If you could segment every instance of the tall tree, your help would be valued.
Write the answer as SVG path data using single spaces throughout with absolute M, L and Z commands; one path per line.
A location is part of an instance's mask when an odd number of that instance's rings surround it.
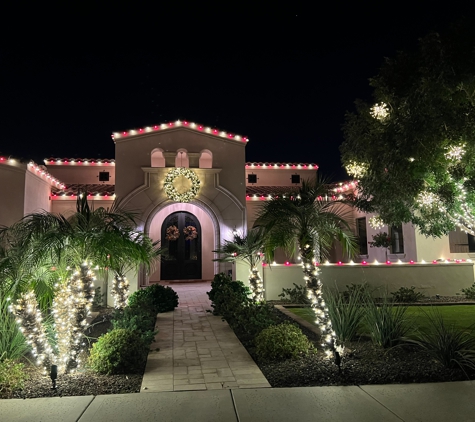
M 473 26 L 457 25 L 444 36 L 432 33 L 420 40 L 418 50 L 414 52 L 401 52 L 392 59 L 387 59 L 381 68 L 378 75 L 370 80 L 374 98 L 371 105 L 359 100 L 356 104 L 356 112 L 347 114 L 344 126 L 345 141 L 341 147 L 342 160 L 349 174 L 359 179 L 357 205 L 361 210 L 377 213 L 385 224 L 415 223 L 423 234 L 437 237 L 446 234 L 457 226 L 470 233 L 475 234 L 475 39 Z
M 316 319 L 322 334 L 322 346 L 329 357 L 333 354 L 338 362 L 339 357 L 337 353 L 337 341 L 323 296 L 320 272 L 315 261 L 330 250 L 335 240 L 339 240 L 344 251 L 351 255 L 356 252 L 356 242 L 349 223 L 351 219 L 351 208 L 341 202 L 324 200 L 332 196 L 327 185 L 320 178 L 313 181 L 304 181 L 298 192 L 292 193 L 264 202 L 255 225 L 264 228 L 267 238 L 265 245 L 266 257 L 272 261 L 274 250 L 278 247 L 282 248 L 289 253 L 295 253 L 297 248 L 301 258 L 304 276 L 308 295 L 315 313 Z

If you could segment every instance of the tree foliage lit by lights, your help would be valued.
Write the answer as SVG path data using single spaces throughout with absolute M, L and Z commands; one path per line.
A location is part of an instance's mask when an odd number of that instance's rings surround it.
M 425 235 L 438 236 L 446 234 L 457 226 L 471 234 L 475 234 L 475 51 L 473 29 L 459 25 L 454 27 L 443 37 L 433 33 L 420 40 L 418 50 L 414 52 L 400 52 L 395 58 L 386 60 L 376 77 L 372 78 L 370 84 L 373 88 L 373 100 L 370 105 L 359 100 L 356 104 L 357 112 L 347 114 L 344 129 L 345 141 L 341 148 L 343 164 L 354 174 L 355 163 L 365 170 L 356 176 L 359 180 L 357 206 L 364 211 L 377 213 L 385 223 L 395 225 L 406 222 L 413 222 Z
M 337 363 L 339 359 L 337 338 L 332 326 L 327 306 L 323 296 L 323 288 L 318 267 L 316 263 L 317 259 L 324 258 L 337 239 L 340 243 L 343 250 L 352 255 L 357 251 L 356 242 L 349 223 L 351 219 L 351 207 L 339 201 L 325 201 L 320 199 L 331 195 L 328 185 L 318 179 L 314 181 L 304 181 L 298 192 L 294 192 L 283 196 L 277 197 L 263 203 L 255 225 L 263 228 L 266 235 L 265 250 L 266 259 L 272 263 L 275 249 L 279 247 L 291 254 L 298 252 L 301 258 L 304 278 L 309 299 L 322 335 L 322 346 L 327 356 L 334 355 Z
M 233 233 L 233 241 L 226 240 L 221 248 L 213 252 L 223 255 L 216 261 L 225 262 L 229 262 L 242 261 L 249 265 L 250 270 L 249 277 L 249 281 L 252 294 L 252 298 L 256 301 L 260 302 L 264 300 L 264 290 L 263 283 L 260 277 L 258 266 L 261 261 L 265 237 L 262 230 L 257 227 L 248 231 L 247 235 L 242 235 L 238 233 Z

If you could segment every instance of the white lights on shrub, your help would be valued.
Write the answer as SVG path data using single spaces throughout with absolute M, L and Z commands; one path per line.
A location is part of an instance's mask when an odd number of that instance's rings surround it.
M 446 148 L 447 152 L 445 154 L 446 159 L 457 162 L 461 160 L 465 153 L 465 147 L 466 145 L 464 143 L 462 144 L 451 146 Z
M 172 169 L 168 172 L 165 178 L 164 187 L 165 192 L 168 198 L 176 202 L 189 202 L 193 200 L 196 196 L 199 190 L 200 186 L 200 181 L 198 177 L 195 172 L 187 168 L 180 167 Z M 191 182 L 191 186 L 189 190 L 183 193 L 179 193 L 174 184 L 175 179 L 180 176 L 187 178 Z

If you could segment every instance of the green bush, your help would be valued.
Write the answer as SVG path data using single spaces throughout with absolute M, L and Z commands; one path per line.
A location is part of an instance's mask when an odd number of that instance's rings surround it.
M 344 342 L 353 340 L 356 338 L 365 314 L 365 303 L 370 297 L 365 289 L 357 288 L 347 290 L 346 295 L 328 291 L 325 295 L 325 301 L 327 305 L 333 329 L 335 332 L 339 341 Z
M 132 308 L 136 307 L 144 309 L 149 309 L 155 313 L 160 313 L 174 310 L 178 305 L 178 294 L 170 287 L 157 284 L 152 284 L 146 288 L 136 291 L 129 297 L 128 306 Z
M 89 367 L 94 371 L 103 374 L 132 373 L 138 373 L 143 370 L 149 347 L 138 333 L 124 329 L 115 329 L 100 337 L 96 343 L 92 347 L 88 361 Z
M 299 285 L 293 282 L 294 288 L 283 288 L 281 294 L 279 294 L 283 301 L 289 302 L 295 304 L 310 304 L 311 302 L 307 296 L 307 290 L 305 286 Z
M 426 297 L 421 293 L 415 291 L 415 286 L 411 286 L 410 288 L 404 287 L 402 287 L 395 292 L 390 293 L 393 297 L 393 301 L 400 303 L 414 303 Z
M 255 339 L 256 348 L 256 352 L 259 358 L 266 360 L 279 360 L 298 357 L 306 355 L 314 348 L 308 339 L 299 328 L 292 324 L 288 323 L 282 323 L 282 324 L 271 326 L 263 330 Z
M 238 308 L 250 302 L 249 296 L 251 293 L 250 289 L 240 281 L 232 281 L 232 278 L 222 273 L 215 275 L 214 279 L 211 284 L 211 291 L 206 293 L 212 302 L 213 312 L 214 315 L 220 315 L 230 323 L 234 320 L 234 316 Z
M 24 370 L 24 365 L 21 363 L 17 363 L 13 360 L 2 358 L 4 359 L 0 359 L 0 397 L 6 398 L 14 391 L 19 390 L 24 388 L 24 384 L 28 377 Z
M 467 299 L 475 299 L 475 283 L 468 288 L 460 290 L 465 294 L 463 295 L 465 295 Z
M 277 323 L 277 319 L 273 310 L 273 306 L 264 302 L 257 303 L 252 301 L 246 305 L 238 308 L 234 315 L 234 323 L 233 328 L 240 330 L 252 336 L 255 336 L 268 327 Z
M 367 299 L 371 298 L 371 293 L 369 285 L 366 283 L 360 284 L 356 284 L 352 283 L 351 285 L 346 285 L 346 290 L 342 292 L 342 296 L 345 301 L 349 302 L 350 298 L 355 296 L 356 295 L 361 297 Z
M 29 349 L 24 336 L 20 330 L 13 314 L 8 309 L 10 302 L 4 297 L 0 296 L 0 361 L 3 359 L 16 360 L 23 356 Z
M 116 310 L 113 314 L 111 321 L 113 329 L 124 329 L 136 332 L 142 337 L 146 344 L 149 344 L 153 342 L 154 338 L 158 331 L 154 331 L 156 315 L 148 310 L 135 307 L 127 307 L 125 308 Z
M 417 332 L 414 339 L 408 340 L 409 342 L 417 345 L 427 352 L 431 357 L 439 362 L 447 368 L 459 367 L 464 370 L 468 368 L 475 369 L 475 339 L 473 329 L 469 332 L 456 328 L 453 324 L 447 325 L 440 313 L 435 310 L 430 313 L 426 313 L 429 321 L 429 332 Z
M 396 306 L 385 297 L 381 304 L 377 304 L 372 300 L 366 300 L 365 307 L 365 319 L 366 327 L 374 344 L 384 348 L 389 348 L 403 341 L 410 329 L 410 318 L 407 317 L 407 306 Z

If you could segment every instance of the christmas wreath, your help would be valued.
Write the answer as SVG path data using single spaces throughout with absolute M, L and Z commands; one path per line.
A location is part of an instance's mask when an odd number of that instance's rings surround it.
M 198 177 L 195 172 L 187 168 L 179 167 L 173 169 L 168 172 L 165 178 L 164 187 L 165 192 L 169 199 L 178 202 L 188 202 L 194 199 L 198 192 L 200 187 L 200 181 Z M 175 188 L 174 183 L 175 179 L 179 176 L 183 176 L 191 181 L 191 186 L 189 190 L 183 193 L 179 193 L 177 189 Z
M 185 240 L 192 240 L 196 238 L 197 238 L 197 231 L 195 227 L 191 226 L 188 226 L 184 228 L 183 231 L 185 235 Z
M 174 225 L 170 226 L 169 226 L 166 231 L 166 239 L 170 241 L 176 241 L 179 237 L 180 236 L 179 229 Z

